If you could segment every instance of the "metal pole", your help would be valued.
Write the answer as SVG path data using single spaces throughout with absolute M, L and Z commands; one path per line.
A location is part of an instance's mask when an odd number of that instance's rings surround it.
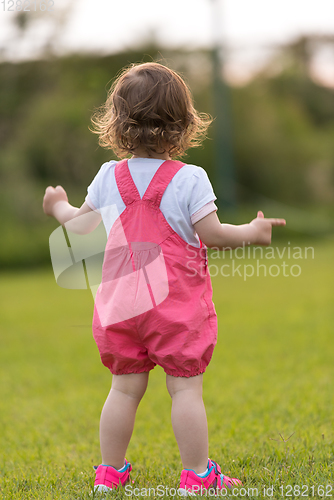
M 231 104 L 230 90 L 223 78 L 223 58 L 221 38 L 221 14 L 219 6 L 219 0 L 211 0 L 212 4 L 212 30 L 213 40 L 212 55 L 213 77 L 213 99 L 214 109 L 213 116 L 215 117 L 214 126 L 214 148 L 215 188 L 219 207 L 233 211 L 236 209 L 236 193 L 235 172 L 233 162 L 232 131 Z

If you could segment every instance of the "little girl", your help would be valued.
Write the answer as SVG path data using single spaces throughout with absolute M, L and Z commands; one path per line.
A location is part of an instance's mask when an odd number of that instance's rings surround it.
M 203 374 L 211 359 L 217 336 L 217 323 L 207 262 L 207 248 L 233 249 L 245 244 L 270 245 L 272 226 L 285 225 L 284 219 L 265 219 L 262 211 L 248 224 L 236 226 L 220 223 L 216 214 L 215 195 L 206 173 L 202 168 L 172 160 L 190 147 L 199 145 L 210 123 L 209 115 L 196 113 L 189 90 L 179 74 L 160 64 L 146 63 L 127 67 L 113 84 L 105 104 L 95 116 L 93 122 L 101 145 L 115 151 L 121 158 L 131 155 L 131 159 L 104 163 L 88 189 L 88 195 L 80 209 L 69 205 L 65 190 L 60 186 L 47 188 L 43 202 L 44 211 L 73 231 L 83 234 L 92 231 L 103 220 L 108 236 L 100 286 L 96 294 L 93 321 L 93 332 L 103 363 L 113 373 L 112 386 L 102 411 L 100 425 L 102 463 L 96 469 L 95 490 L 106 491 L 128 483 L 132 467 L 125 457 L 133 429 L 137 407 L 146 390 L 149 372 L 157 363 L 165 370 L 167 388 L 172 400 L 172 423 L 183 466 L 181 474 L 179 494 L 192 494 L 208 488 L 222 489 L 240 485 L 241 481 L 224 476 L 217 463 L 209 459 L 207 419 L 202 397 Z

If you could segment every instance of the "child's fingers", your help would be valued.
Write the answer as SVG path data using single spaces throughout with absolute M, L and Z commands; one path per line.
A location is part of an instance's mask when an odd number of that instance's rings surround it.
M 49 186 L 46 188 L 46 192 L 49 191 L 65 191 L 63 187 L 59 185 L 58 185 L 54 188 L 53 186 Z
M 281 226 L 286 225 L 286 220 L 284 219 L 277 219 L 271 218 L 269 219 L 265 219 L 270 222 L 272 226 Z
M 53 186 L 48 186 L 45 191 L 45 196 L 48 197 L 52 195 L 57 195 L 58 199 L 60 195 L 60 199 L 67 199 L 67 194 L 63 187 L 59 185 L 54 188 Z
M 265 218 L 267 219 L 265 220 L 270 222 L 272 226 L 279 226 L 286 225 L 286 223 L 285 219 L 271 218 Z M 258 211 L 257 214 L 257 218 L 264 218 L 264 215 L 262 211 Z

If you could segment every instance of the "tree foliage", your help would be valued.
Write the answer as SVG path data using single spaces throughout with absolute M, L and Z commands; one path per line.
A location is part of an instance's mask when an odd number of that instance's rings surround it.
M 45 218 L 40 204 L 46 185 L 62 184 L 68 192 L 73 203 L 80 205 L 83 201 L 86 189 L 103 162 L 115 157 L 113 152 L 99 149 L 96 137 L 89 130 L 90 118 L 95 108 L 104 102 L 112 80 L 122 67 L 132 62 L 160 60 L 183 74 L 193 91 L 196 107 L 215 116 L 212 95 L 212 61 L 210 51 L 189 52 L 185 51 L 162 52 L 156 47 L 149 47 L 144 51 L 131 51 L 103 57 L 79 55 L 13 64 L 8 62 L 0 64 L 0 209 L 3 214 L 3 244 L 0 253 L 0 262 L 10 262 L 10 236 L 13 231 L 45 230 Z M 294 206 L 318 203 L 327 206 L 334 202 L 334 91 L 315 83 L 310 77 L 307 64 L 300 64 L 298 53 L 290 46 L 281 51 L 279 64 L 274 60 L 246 86 L 231 88 L 231 94 L 234 163 L 238 188 L 239 204 L 256 199 L 259 194 Z M 215 184 L 213 141 L 208 138 L 202 147 L 190 151 L 184 160 L 204 167 Z M 32 253 L 37 261 L 47 254 L 45 246 L 43 252 L 35 249 Z M 213 135 L 212 127 L 208 135 Z

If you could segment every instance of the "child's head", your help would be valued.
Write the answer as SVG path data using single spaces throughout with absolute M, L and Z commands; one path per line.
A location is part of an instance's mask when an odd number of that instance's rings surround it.
M 106 103 L 95 115 L 92 120 L 99 138 L 100 145 L 114 150 L 119 157 L 124 157 L 139 149 L 145 150 L 147 154 L 168 152 L 171 157 L 182 155 L 189 147 L 199 146 L 211 121 L 209 116 L 203 113 L 198 113 L 194 108 L 190 91 L 180 76 L 169 68 L 157 63 L 144 63 L 127 67 L 116 80 L 110 89 Z

